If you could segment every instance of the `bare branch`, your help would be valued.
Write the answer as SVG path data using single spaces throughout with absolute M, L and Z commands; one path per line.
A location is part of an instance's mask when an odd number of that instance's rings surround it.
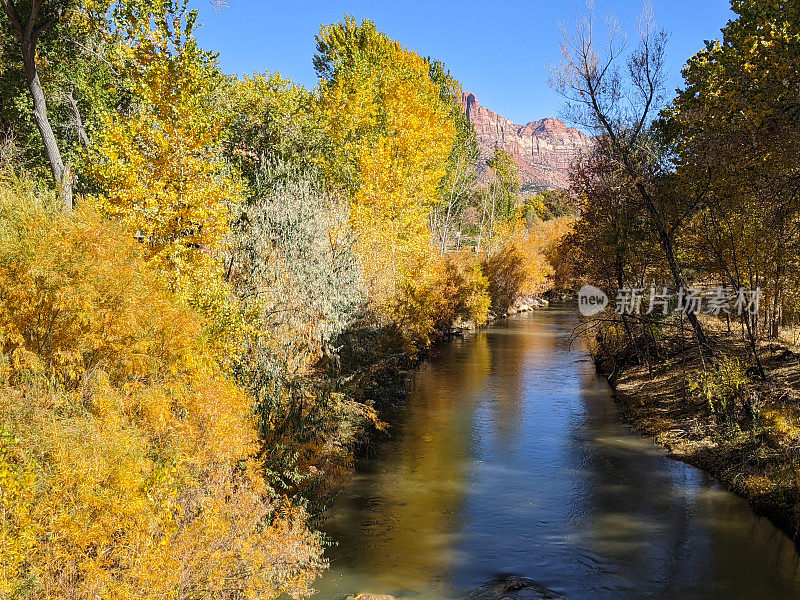
M 75 120 L 75 125 L 80 139 L 85 148 L 88 148 L 90 144 L 88 136 L 86 133 L 77 103 L 74 97 L 74 86 L 71 84 L 69 90 L 65 96 L 65 98 L 73 113 L 73 116 Z
M 23 27 L 18 13 L 14 4 L 13 0 L 0 0 L 12 24 L 19 39 L 21 40 L 23 35 Z

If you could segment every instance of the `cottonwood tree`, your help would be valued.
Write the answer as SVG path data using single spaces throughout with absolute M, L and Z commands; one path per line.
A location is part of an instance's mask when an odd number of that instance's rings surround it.
M 128 105 L 103 116 L 87 172 L 91 180 L 104 193 L 94 196 L 95 203 L 104 213 L 122 220 L 147 246 L 147 255 L 154 265 L 169 273 L 175 282 L 208 262 L 208 256 L 227 234 L 231 208 L 240 198 L 239 186 L 224 162 L 220 141 L 225 123 L 213 104 L 214 95 L 222 88 L 222 78 L 213 55 L 201 49 L 192 35 L 196 14 L 187 10 L 180 0 L 170 0 L 161 4 L 167 9 L 166 18 L 156 20 L 146 11 L 130 17 L 124 37 L 136 43 L 119 46 L 114 57 L 119 71 L 132 74 L 127 81 Z
M 693 234 L 699 247 L 700 268 L 734 287 L 759 285 L 764 291 L 763 305 L 770 336 L 777 337 L 782 320 L 798 308 L 797 290 L 800 256 L 800 130 L 797 125 L 800 113 L 800 4 L 788 1 L 735 0 L 733 10 L 740 15 L 722 30 L 723 39 L 707 42 L 706 47 L 690 58 L 683 72 L 685 84 L 666 113 L 677 139 L 675 150 L 678 177 L 684 185 L 697 187 L 697 181 L 708 180 L 707 201 L 704 211 L 694 223 Z M 742 315 L 753 354 L 757 360 L 755 339 L 761 329 L 757 315 Z
M 18 0 L 0 0 L 6 16 L 10 22 L 13 35 L 17 43 L 24 69 L 25 78 L 32 102 L 31 116 L 40 134 L 53 178 L 58 188 L 63 204 L 64 210 L 69 211 L 73 207 L 72 172 L 64 162 L 59 145 L 48 116 L 48 108 L 37 65 L 37 46 L 42 35 L 56 24 L 68 8 L 67 2 L 53 2 L 45 0 L 32 0 L 25 2 Z
M 496 149 L 494 153 L 485 163 L 490 172 L 490 178 L 485 188 L 478 193 L 481 204 L 481 220 L 479 229 L 476 249 L 480 253 L 482 242 L 491 240 L 498 225 L 512 220 L 516 215 L 516 211 L 519 198 L 520 186 L 518 174 L 518 167 L 513 157 L 504 150 Z
M 656 233 L 665 260 L 676 288 L 687 288 L 687 280 L 680 262 L 676 240 L 679 230 L 700 206 L 702 194 L 687 198 L 674 196 L 660 185 L 659 175 L 664 171 L 663 158 L 658 155 L 652 134 L 652 121 L 662 107 L 665 76 L 664 59 L 667 34 L 655 26 L 651 7 L 647 5 L 638 23 L 639 44 L 632 52 L 628 52 L 625 38 L 617 22 L 609 18 L 606 39 L 598 38 L 591 9 L 586 17 L 579 19 L 573 34 L 562 28 L 562 62 L 551 67 L 550 85 L 567 99 L 567 110 L 571 119 L 594 133 L 597 150 L 622 167 L 621 172 L 636 192 L 636 199 L 647 211 L 650 225 Z M 686 314 L 702 352 L 710 351 L 706 334 L 696 315 Z
M 361 263 L 372 307 L 383 323 L 401 323 L 404 330 L 416 332 L 429 329 L 429 319 L 407 302 L 435 273 L 432 267 L 438 256 L 431 243 L 429 216 L 431 208 L 437 201 L 457 131 L 451 119 L 451 105 L 442 100 L 441 89 L 430 77 L 430 62 L 379 32 L 372 21 L 357 22 L 349 16 L 342 22 L 322 27 L 317 37 L 317 51 L 314 62 L 320 81 L 320 98 L 326 131 L 335 150 L 321 161 L 322 170 L 327 179 L 345 191 L 350 202 L 350 220 L 357 235 L 356 251 Z
M 450 119 L 455 126 L 456 134 L 447 164 L 445 176 L 441 179 L 439 201 L 433 205 L 430 216 L 430 228 L 438 243 L 441 252 L 446 253 L 451 232 L 460 221 L 474 191 L 477 178 L 477 167 L 480 160 L 480 154 L 474 129 L 461 105 L 462 87 L 441 62 L 429 58 L 430 66 L 429 73 L 432 80 L 440 89 L 440 96 L 445 105 L 449 107 Z

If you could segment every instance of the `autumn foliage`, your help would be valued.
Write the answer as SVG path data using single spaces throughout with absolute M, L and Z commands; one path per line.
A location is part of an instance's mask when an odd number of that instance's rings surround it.
M 225 78 L 213 53 L 201 49 L 193 33 L 198 14 L 184 0 L 79 2 L 63 13 L 51 2 L 40 7 L 59 27 L 45 29 L 34 66 L 40 72 L 56 139 L 47 141 L 31 128 L 29 89 L 21 87 L 22 59 L 11 53 L 0 74 L 0 330 L 0 598 L 264 598 L 308 596 L 315 577 L 325 568 L 322 535 L 309 529 L 308 518 L 349 475 L 355 447 L 369 431 L 381 430 L 382 385 L 397 383 L 401 367 L 457 327 L 484 324 L 523 294 L 543 292 L 551 273 L 553 240 L 564 232 L 567 221 L 527 221 L 513 160 L 506 154 L 489 159 L 493 180 L 477 190 L 479 152 L 474 132 L 459 103 L 461 87 L 441 62 L 423 57 L 377 30 L 373 22 L 346 19 L 320 28 L 314 63 L 321 81 L 310 91 L 274 73 Z M 77 208 L 62 214 L 54 191 L 41 159 L 45 147 L 62 152 Z M 2 52 L 17 43 L 0 27 Z
M 219 153 L 224 122 L 211 100 L 223 81 L 210 54 L 200 49 L 192 36 L 193 19 L 179 11 L 173 21 L 151 21 L 146 15 L 133 19 L 121 33 L 136 44 L 119 44 L 111 57 L 116 67 L 128 76 L 120 83 L 126 87 L 127 101 L 116 109 L 103 112 L 98 136 L 87 158 L 87 177 L 103 192 L 94 196 L 95 204 L 103 213 L 118 218 L 147 245 L 149 258 L 161 268 L 174 271 L 176 277 L 204 260 L 204 254 L 196 250 L 216 248 L 227 233 L 231 206 L 239 200 L 239 187 Z
M 315 64 L 322 79 L 322 103 L 326 126 L 337 152 L 326 164 L 327 171 L 346 188 L 350 197 L 352 223 L 358 237 L 358 250 L 372 307 L 383 320 L 402 324 L 409 337 L 426 341 L 433 326 L 432 318 L 417 310 L 419 299 L 434 283 L 437 255 L 432 245 L 428 219 L 431 208 L 438 196 L 438 187 L 445 174 L 455 135 L 455 127 L 449 118 L 449 106 L 442 101 L 439 89 L 430 77 L 428 61 L 377 31 L 370 20 L 359 24 L 348 16 L 343 22 L 322 28 L 319 34 Z
M 284 504 L 269 488 L 253 459 L 258 447 L 249 399 L 219 368 L 203 342 L 203 322 L 171 294 L 145 264 L 141 247 L 125 231 L 105 222 L 89 207 L 64 217 L 24 191 L 27 181 L 10 188 L 6 183 L 0 190 L 0 339 L 2 373 L 0 397 L 0 503 L 2 507 L 0 565 L 0 592 L 35 597 L 191 598 L 200 596 L 233 597 L 243 593 L 275 598 L 282 591 L 301 597 L 322 566 L 320 540 L 305 527 L 302 511 Z

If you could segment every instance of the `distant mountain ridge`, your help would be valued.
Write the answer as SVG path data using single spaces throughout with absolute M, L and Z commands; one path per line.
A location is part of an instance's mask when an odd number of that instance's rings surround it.
M 468 119 L 474 126 L 483 159 L 489 158 L 496 148 L 504 150 L 514 157 L 519 167 L 519 176 L 524 189 L 528 190 L 549 189 L 565 189 L 569 186 L 568 173 L 571 162 L 581 152 L 589 147 L 591 139 L 576 128 L 568 127 L 560 119 L 546 118 L 519 126 L 506 118 L 482 106 L 473 93 L 463 92 L 461 102 Z M 486 176 L 483 172 L 480 179 Z

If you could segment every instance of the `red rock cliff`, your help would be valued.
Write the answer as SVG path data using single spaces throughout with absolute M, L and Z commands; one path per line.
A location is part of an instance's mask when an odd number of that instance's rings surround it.
M 568 187 L 568 170 L 573 159 L 591 143 L 591 139 L 577 129 L 567 126 L 560 120 L 553 118 L 547 118 L 524 125 L 518 125 L 486 108 L 481 106 L 474 94 L 466 92 L 462 94 L 462 104 L 469 120 L 474 126 L 483 159 L 490 157 L 496 148 L 504 150 L 514 157 L 519 167 L 520 180 L 524 187 L 560 189 Z

